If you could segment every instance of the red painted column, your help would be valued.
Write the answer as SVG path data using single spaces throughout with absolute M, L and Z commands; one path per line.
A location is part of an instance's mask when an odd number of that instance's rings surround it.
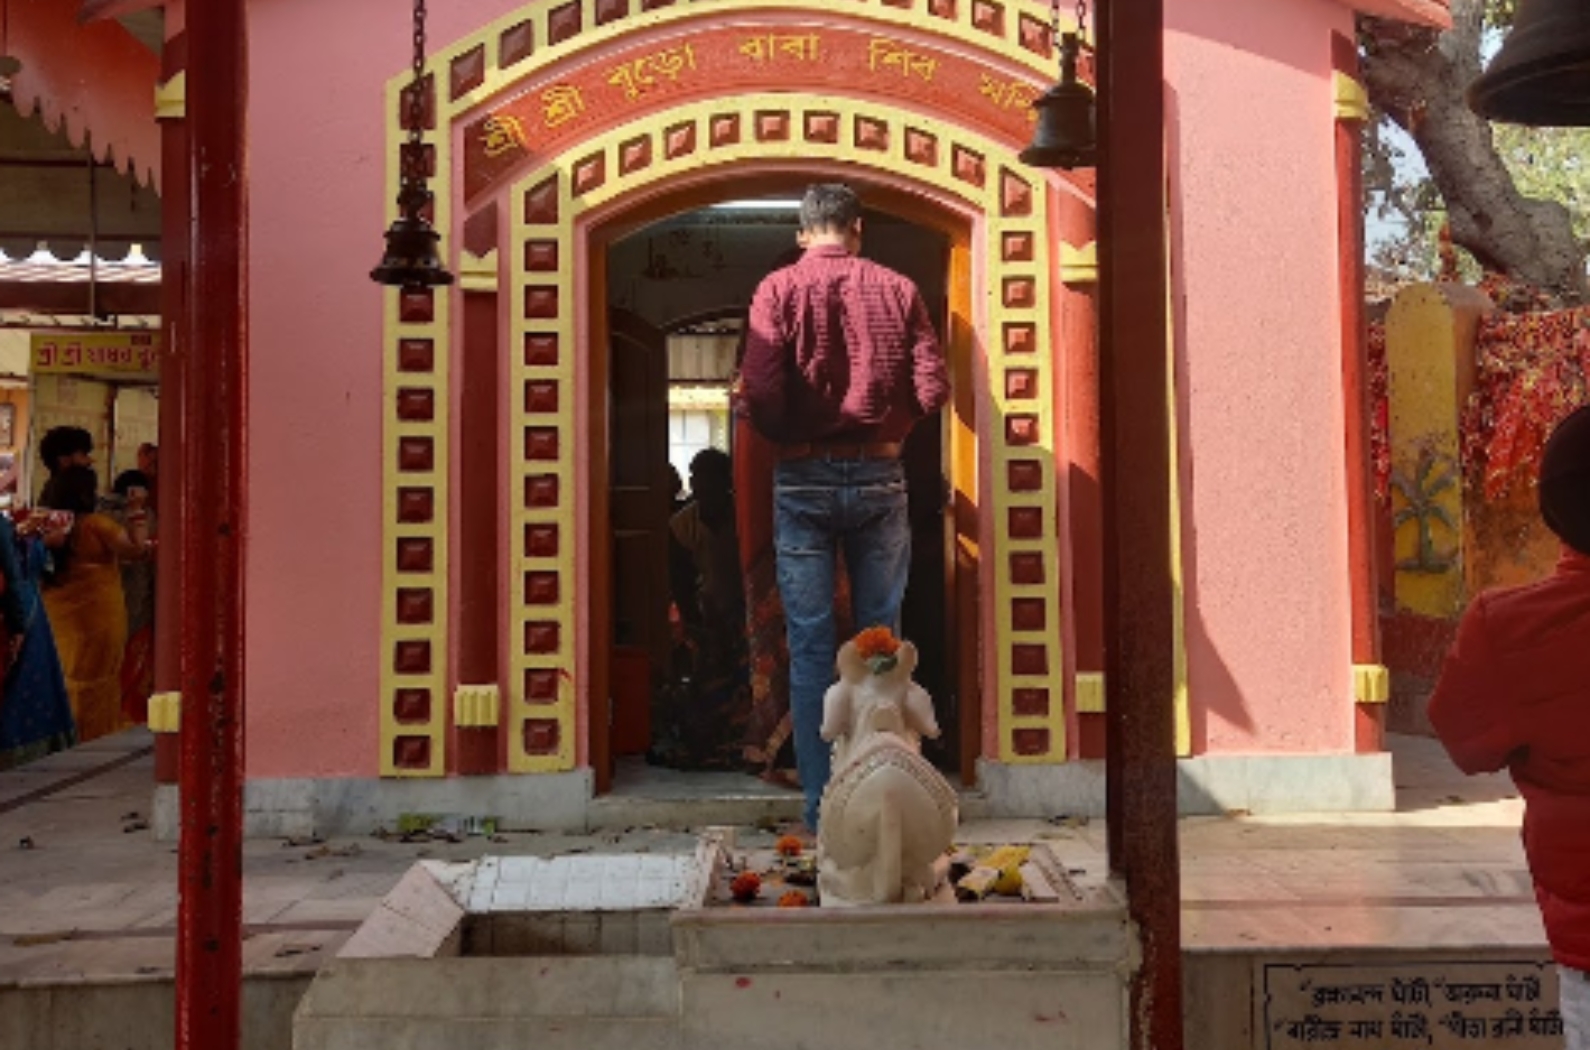
M 1142 964 L 1132 983 L 1129 1009 L 1131 1050 L 1182 1050 L 1180 902 L 1174 700 L 1174 589 L 1170 565 L 1172 515 L 1169 413 L 1168 301 L 1163 0 L 1109 0 L 1102 5 L 1099 186 L 1101 443 L 1103 449 L 1108 840 L 1111 869 L 1124 879 L 1129 913 L 1141 937 Z
M 1362 167 L 1362 138 L 1365 115 L 1346 113 L 1339 105 L 1335 129 L 1335 155 L 1338 186 L 1338 232 L 1342 376 L 1344 411 L 1352 662 L 1358 667 L 1381 664 L 1378 613 L 1376 533 L 1369 445 L 1369 395 L 1367 379 L 1367 334 L 1363 304 L 1365 278 Z M 1355 741 L 1358 752 L 1378 752 L 1384 747 L 1384 703 L 1355 703 Z M 1334 72 L 1359 80 L 1359 63 L 1355 41 L 1338 34 L 1332 38 Z
M 499 318 L 497 293 L 466 290 L 462 297 L 464 322 L 458 441 L 460 524 L 453 556 L 459 572 L 457 677 L 460 685 L 485 685 L 500 680 L 499 568 L 500 534 L 499 494 L 501 489 L 500 454 Z M 454 758 L 456 772 L 465 775 L 494 775 L 502 766 L 503 747 L 498 724 L 488 726 L 468 725 L 456 727 Z
M 165 116 L 160 119 L 162 145 L 161 186 L 162 217 L 161 266 L 162 349 L 160 363 L 160 388 L 159 445 L 163 451 L 156 496 L 159 540 L 165 552 L 156 557 L 155 694 L 179 691 L 181 585 L 179 574 L 184 481 L 181 464 L 185 359 L 190 347 L 188 336 L 190 175 L 188 130 L 185 116 Z M 187 38 L 179 3 L 167 6 L 166 22 L 169 35 L 163 49 L 162 83 L 167 83 L 187 69 Z M 172 732 L 155 733 L 155 782 L 177 783 L 179 767 L 179 737 Z
M 179 1050 L 235 1050 L 240 1044 L 242 911 L 242 825 L 244 650 L 245 441 L 247 336 L 245 123 L 247 74 L 244 0 L 204 0 L 188 10 L 188 115 L 192 149 L 191 346 L 183 387 L 181 465 L 189 496 L 181 510 L 181 826 L 176 991 L 176 1045 Z

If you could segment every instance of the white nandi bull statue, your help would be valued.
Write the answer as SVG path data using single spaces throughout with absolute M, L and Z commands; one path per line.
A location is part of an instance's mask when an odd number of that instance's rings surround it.
M 940 733 L 929 694 L 911 679 L 919 655 L 911 643 L 896 641 L 889 631 L 874 628 L 844 645 L 837 658 L 841 678 L 825 695 L 821 738 L 833 743 L 833 773 L 823 796 L 818 843 L 818 883 L 822 905 L 837 906 L 925 901 L 937 890 L 934 862 L 951 846 L 958 823 L 958 797 L 943 777 L 920 754 L 921 737 L 936 738 Z

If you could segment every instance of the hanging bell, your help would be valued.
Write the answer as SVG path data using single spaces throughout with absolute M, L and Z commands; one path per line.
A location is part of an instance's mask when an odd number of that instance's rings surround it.
M 385 233 L 385 251 L 380 263 L 370 274 L 372 280 L 383 285 L 399 287 L 430 287 L 453 284 L 453 275 L 447 271 L 438 251 L 440 236 L 422 216 L 423 199 L 430 196 L 428 192 L 420 191 L 413 197 L 407 191 L 400 202 L 402 213 Z
M 1520 0 L 1515 26 L 1486 72 L 1468 88 L 1468 103 L 1476 114 L 1494 121 L 1535 126 L 1590 126 L 1590 6 L 1580 0 Z
M 1077 67 L 1081 44 L 1077 34 L 1066 33 L 1061 39 L 1061 80 L 1031 104 L 1037 112 L 1037 122 L 1033 140 L 1019 155 L 1021 161 L 1034 167 L 1068 169 L 1091 167 L 1095 162 L 1096 138 L 1096 103 L 1094 91 L 1078 79 Z

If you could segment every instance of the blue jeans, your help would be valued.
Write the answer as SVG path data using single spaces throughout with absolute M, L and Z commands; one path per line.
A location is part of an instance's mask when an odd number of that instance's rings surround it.
M 805 798 L 805 821 L 815 832 L 820 799 L 831 772 L 831 748 L 820 739 L 823 697 L 835 678 L 835 663 L 839 642 L 835 625 L 836 553 L 842 550 L 850 583 L 855 629 L 884 625 L 897 632 L 910 568 L 911 538 L 904 471 L 899 461 L 818 459 L 783 462 L 776 467 L 774 491 L 774 533 L 778 582 L 785 615 L 790 659 L 790 691 L 797 767 Z

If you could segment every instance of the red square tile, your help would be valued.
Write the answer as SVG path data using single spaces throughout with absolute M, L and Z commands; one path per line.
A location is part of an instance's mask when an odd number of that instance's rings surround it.
M 525 681 L 525 694 L 527 703 L 539 705 L 554 704 L 559 700 L 560 673 L 552 669 L 534 669 L 526 672 Z
M 532 475 L 525 479 L 525 506 L 534 509 L 550 509 L 558 506 L 560 494 L 558 477 L 554 475 Z
M 498 66 L 505 69 L 527 58 L 534 52 L 534 25 L 531 19 L 516 24 L 503 31 L 499 39 L 499 51 Z
M 559 530 L 557 524 L 533 523 L 525 526 L 525 553 L 527 557 L 553 558 L 558 556 L 560 545 Z
M 434 342 L 429 339 L 402 339 L 398 345 L 398 369 L 406 373 L 428 373 L 434 370 Z
M 556 367 L 559 361 L 559 342 L 558 335 L 554 333 L 527 333 L 524 339 L 524 360 L 526 365 L 532 367 Z
M 524 574 L 524 600 L 527 605 L 554 605 L 560 600 L 560 580 L 559 573 L 552 571 L 532 571 Z
M 425 437 L 407 437 L 399 439 L 398 452 L 398 467 L 401 472 L 410 473 L 420 473 L 432 471 L 435 463 L 433 438 Z
M 556 414 L 559 406 L 559 383 L 555 380 L 533 380 L 525 383 L 525 412 L 532 414 Z
M 1039 598 L 1018 598 L 1011 601 L 1012 627 L 1015 631 L 1038 632 L 1046 629 L 1047 621 L 1047 609 L 1045 601 Z
M 431 739 L 425 736 L 398 736 L 393 741 L 393 765 L 403 769 L 429 769 L 431 765 Z
M 427 422 L 435 419 L 435 396 L 433 390 L 422 388 L 400 388 L 397 393 L 397 414 L 399 419 L 408 422 Z
M 1043 536 L 1043 509 L 1035 507 L 1011 507 L 1008 512 L 1009 535 L 1014 539 L 1038 539 Z
M 425 524 L 434 520 L 434 494 L 431 488 L 405 487 L 398 490 L 398 521 L 405 524 Z
M 398 539 L 396 545 L 396 560 L 397 570 L 402 573 L 428 573 L 434 570 L 434 545 L 432 540 L 425 538 L 410 537 Z
M 1019 717 L 1047 717 L 1050 712 L 1050 694 L 1047 688 L 1018 688 L 1013 691 L 1013 713 Z
M 1040 757 L 1050 754 L 1050 733 L 1048 729 L 1028 728 L 1019 728 L 1012 733 L 1013 748 L 1017 755 L 1024 757 Z
M 559 240 L 548 238 L 526 239 L 524 246 L 524 268 L 530 272 L 557 272 L 559 265 Z
M 558 459 L 560 450 L 559 432 L 556 427 L 527 427 L 524 432 L 525 450 L 525 459 L 533 461 L 554 461 Z
M 1033 460 L 1015 460 L 1007 463 L 1007 478 L 1008 488 L 1013 492 L 1034 492 L 1041 491 L 1043 487 L 1043 474 L 1041 462 Z
M 401 689 L 396 692 L 393 705 L 393 716 L 400 724 L 422 724 L 430 721 L 432 709 L 431 700 L 431 691 L 427 689 Z
M 530 654 L 547 655 L 559 653 L 561 645 L 561 632 L 559 623 L 547 621 L 534 621 L 525 624 L 525 651 Z
M 1010 578 L 1015 585 L 1032 586 L 1045 584 L 1046 575 L 1044 561 L 1041 554 L 1034 552 L 1017 552 L 1009 555 Z
M 400 674 L 426 674 L 430 672 L 432 664 L 431 645 L 427 640 L 398 641 L 394 651 L 394 670 Z
M 525 752 L 532 755 L 546 755 L 558 753 L 561 733 L 561 722 L 555 719 L 529 719 L 524 723 L 523 740 Z
M 1012 670 L 1014 674 L 1024 676 L 1040 676 L 1047 675 L 1049 671 L 1047 647 L 1036 644 L 1016 644 L 1011 646 L 1011 654 Z
M 432 623 L 434 619 L 434 610 L 433 591 L 428 588 L 403 588 L 398 591 L 396 604 L 398 622 L 405 625 L 423 625 Z

